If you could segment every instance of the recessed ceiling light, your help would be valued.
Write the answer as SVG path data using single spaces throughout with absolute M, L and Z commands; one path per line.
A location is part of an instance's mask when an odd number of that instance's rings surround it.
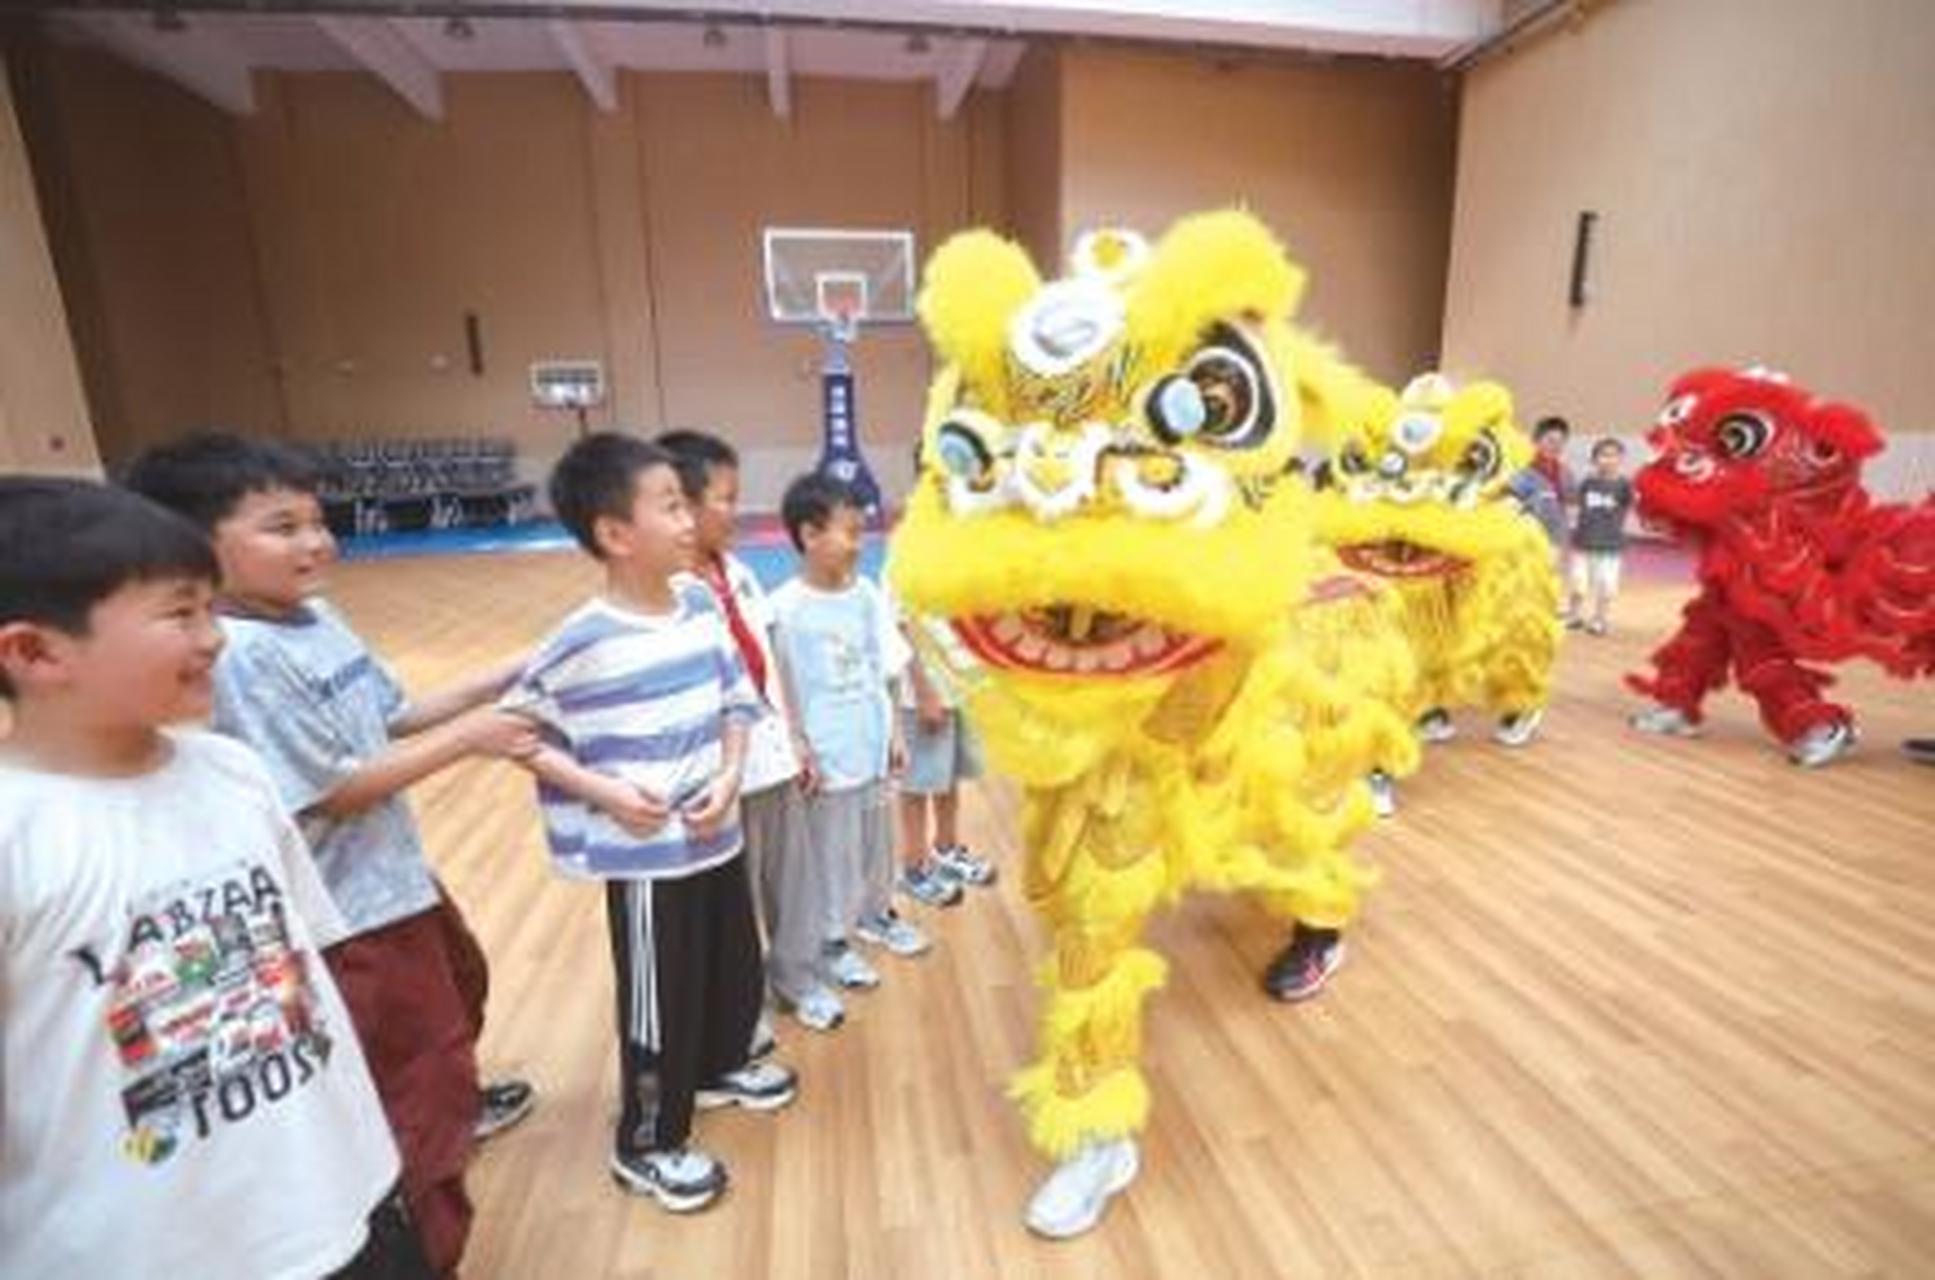
M 929 39 L 925 33 L 917 31 L 908 35 L 904 44 L 905 51 L 909 54 L 916 55 L 923 55 L 929 53 L 931 48 Z
M 703 33 L 702 42 L 705 47 L 715 49 L 724 47 L 728 41 L 727 33 L 717 24 L 708 24 Z
M 449 39 L 461 41 L 472 40 L 475 35 L 475 29 L 469 20 L 461 15 L 454 15 L 445 20 L 442 33 Z

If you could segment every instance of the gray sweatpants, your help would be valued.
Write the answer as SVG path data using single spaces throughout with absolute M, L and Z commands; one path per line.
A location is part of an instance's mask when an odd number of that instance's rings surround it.
M 814 985 L 824 935 L 820 924 L 827 911 L 822 901 L 827 877 L 814 865 L 821 861 L 819 847 L 808 835 L 807 802 L 793 780 L 788 781 L 741 798 L 741 820 L 757 912 L 767 945 L 766 972 L 772 993 L 789 1002 L 796 1001 Z
M 846 938 L 858 920 L 878 915 L 890 907 L 895 874 L 893 824 L 889 787 L 885 779 L 857 787 L 815 794 L 807 799 L 808 824 L 815 865 L 823 876 L 821 935 L 826 940 Z

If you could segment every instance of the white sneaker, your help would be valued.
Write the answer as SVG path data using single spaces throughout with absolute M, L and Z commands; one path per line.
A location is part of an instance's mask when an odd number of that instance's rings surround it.
M 1381 770 L 1374 770 L 1367 778 L 1373 812 L 1380 819 L 1393 818 L 1397 812 L 1397 800 L 1395 782 L 1391 776 Z
M 695 1110 L 703 1111 L 732 1106 L 754 1111 L 777 1110 L 790 1104 L 797 1095 L 797 1074 L 789 1067 L 769 1061 L 749 1063 L 696 1090 L 694 1098 Z
M 1544 708 L 1535 708 L 1502 718 L 1494 732 L 1494 739 L 1501 745 L 1512 748 L 1522 747 L 1530 743 L 1540 727 L 1544 712 Z
M 856 925 L 855 934 L 860 940 L 885 949 L 897 956 L 911 958 L 923 954 L 931 948 L 931 941 L 923 931 L 890 908 L 876 916 L 862 920 Z
M 729 1179 L 723 1164 L 708 1154 L 693 1147 L 675 1151 L 612 1154 L 609 1168 L 614 1179 L 627 1190 L 654 1198 L 669 1211 L 680 1213 L 696 1211 L 713 1202 L 728 1187 Z
M 829 1032 L 839 1027 L 845 1020 L 845 1007 L 838 995 L 826 986 L 816 984 L 791 1003 L 793 1016 L 802 1025 L 817 1032 Z
M 1789 756 L 1793 763 L 1804 768 L 1815 768 L 1823 766 L 1848 753 L 1858 739 L 1853 725 L 1845 721 L 1837 721 L 1829 724 L 1817 725 L 1789 746 Z
M 1439 744 L 1451 741 L 1456 735 L 1456 729 L 1448 712 L 1442 709 L 1434 709 L 1421 716 L 1416 725 L 1416 732 L 1419 739 L 1428 744 Z
M 1123 1138 L 1110 1141 L 1089 1143 L 1051 1172 L 1030 1200 L 1024 1219 L 1029 1230 L 1051 1239 L 1067 1239 L 1085 1233 L 1096 1225 L 1111 1198 L 1129 1185 L 1137 1175 L 1140 1166 L 1135 1140 Z
M 862 955 L 843 940 L 827 943 L 822 966 L 829 979 L 839 987 L 849 990 L 865 990 L 877 987 L 881 983 L 880 975 Z
M 1634 729 L 1647 733 L 1665 736 L 1694 737 L 1700 736 L 1701 728 L 1678 708 L 1656 705 L 1630 717 L 1629 722 Z

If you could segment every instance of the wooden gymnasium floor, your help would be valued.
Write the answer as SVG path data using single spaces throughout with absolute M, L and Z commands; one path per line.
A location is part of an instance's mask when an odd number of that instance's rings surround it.
M 528 1073 L 543 1091 L 536 1116 L 482 1152 L 470 1180 L 479 1211 L 465 1274 L 483 1278 L 866 1278 L 1373 1276 L 1925 1276 L 1935 1274 L 1935 773 L 1896 754 L 1900 736 L 1935 731 L 1935 695 L 1852 670 L 1844 685 L 1865 714 L 1866 743 L 1854 759 L 1815 774 L 1785 765 L 1731 694 L 1702 742 L 1641 740 L 1625 729 L 1618 679 L 1667 624 L 1682 589 L 1656 580 L 1628 593 L 1614 638 L 1570 642 L 1543 741 L 1514 755 L 1472 732 L 1438 751 L 1364 850 L 1384 871 L 1338 981 L 1314 1006 L 1286 1008 L 1260 998 L 1254 980 L 1280 939 L 1274 925 L 1246 902 L 1196 898 L 1154 929 L 1174 973 L 1150 1006 L 1148 1063 L 1157 1098 L 1142 1177 L 1091 1237 L 1053 1246 L 1027 1236 L 1018 1213 L 1043 1167 L 1023 1144 L 1001 1086 L 1030 1050 L 1038 934 L 1009 878 L 955 911 L 924 916 L 940 945 L 923 961 L 885 961 L 887 980 L 832 1037 L 782 1026 L 782 1055 L 802 1070 L 803 1095 L 786 1113 L 702 1116 L 699 1136 L 731 1164 L 733 1191 L 706 1214 L 679 1219 L 617 1191 L 603 1170 L 614 1076 L 601 896 L 547 872 L 528 785 L 506 766 L 469 765 L 421 787 L 416 798 L 433 856 L 492 954 L 496 978 L 484 1054 L 488 1067 Z M 578 556 L 537 554 L 344 565 L 335 595 L 413 688 L 424 688 L 529 643 L 591 586 Z M 1018 858 L 1012 793 L 990 783 L 969 793 L 967 834 L 1011 869 Z

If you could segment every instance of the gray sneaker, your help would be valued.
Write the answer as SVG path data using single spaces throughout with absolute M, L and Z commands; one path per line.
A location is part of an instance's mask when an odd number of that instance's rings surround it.
M 797 1074 L 789 1067 L 770 1061 L 749 1063 L 696 1090 L 694 1097 L 695 1110 L 703 1111 L 732 1106 L 754 1111 L 770 1111 L 785 1107 L 797 1097 Z
M 881 976 L 861 954 L 843 939 L 827 943 L 823 956 L 823 968 L 828 978 L 838 987 L 848 990 L 866 990 L 878 987 Z
M 1088 1231 L 1098 1223 L 1111 1198 L 1132 1183 L 1140 1168 L 1135 1140 L 1122 1138 L 1104 1142 L 1090 1142 L 1056 1167 L 1038 1189 L 1028 1206 L 1024 1220 L 1029 1229 L 1049 1239 L 1067 1239 Z
M 788 1001 L 795 1019 L 808 1029 L 819 1032 L 829 1032 L 839 1027 L 845 1021 L 845 1007 L 838 995 L 825 985 L 813 985 L 796 1000 Z
M 1416 732 L 1419 739 L 1428 744 L 1438 744 L 1448 742 L 1456 737 L 1456 729 L 1448 712 L 1440 708 L 1428 711 L 1416 722 Z
M 1382 770 L 1373 770 L 1367 778 L 1373 812 L 1378 818 L 1387 819 L 1395 816 L 1397 812 L 1397 793 L 1394 779 Z
M 615 1152 L 611 1157 L 610 1170 L 615 1180 L 629 1191 L 651 1196 L 670 1212 L 692 1212 L 709 1205 L 726 1189 L 729 1180 L 725 1168 L 716 1158 L 694 1147 L 675 1151 L 643 1152 Z
M 1701 732 L 1700 726 L 1679 709 L 1662 705 L 1656 705 L 1631 716 L 1629 722 L 1633 728 L 1643 732 L 1663 736 L 1698 737 Z
M 931 941 L 924 932 L 890 908 L 876 916 L 861 920 L 855 928 L 855 934 L 860 940 L 883 948 L 897 956 L 911 958 L 923 954 L 931 948 Z
M 937 863 L 932 857 L 912 867 L 903 868 L 898 883 L 902 893 L 929 907 L 949 907 L 957 905 L 963 898 L 962 885 Z
M 933 859 L 949 876 L 963 884 L 978 887 L 985 887 L 994 883 L 997 877 L 997 869 L 991 861 L 974 855 L 964 845 L 955 844 L 950 846 L 935 849 Z
M 1817 725 L 1789 746 L 1789 756 L 1793 763 L 1803 768 L 1816 768 L 1824 766 L 1848 753 L 1858 740 L 1853 724 L 1845 721 L 1838 721 L 1827 724 Z
M 1512 748 L 1522 747 L 1530 743 L 1540 727 L 1544 712 L 1544 708 L 1534 708 L 1502 718 L 1495 730 L 1493 739 L 1501 745 Z

